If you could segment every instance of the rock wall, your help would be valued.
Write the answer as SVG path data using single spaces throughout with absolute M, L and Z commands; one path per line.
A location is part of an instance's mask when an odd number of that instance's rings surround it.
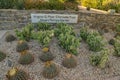
M 79 28 L 83 26 L 89 26 L 93 28 L 101 28 L 101 29 L 105 28 L 114 29 L 116 25 L 120 23 L 120 14 L 116 14 L 112 15 L 103 13 L 87 11 L 81 11 L 83 10 L 77 11 L 58 11 L 52 10 L 54 11 L 50 10 L 17 10 L 5 9 L 1 9 L 0 12 L 0 30 L 7 29 L 12 29 L 19 28 L 24 26 L 28 23 L 31 23 L 31 16 L 30 18 L 31 13 L 53 13 L 54 15 L 54 13 L 58 14 L 56 13 L 63 14 L 78 14 L 79 18 L 78 16 L 78 23 L 76 24 L 71 24 L 75 27 L 73 28 Z

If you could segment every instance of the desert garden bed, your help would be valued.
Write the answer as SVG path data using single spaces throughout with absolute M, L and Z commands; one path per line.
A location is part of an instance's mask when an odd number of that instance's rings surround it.
M 94 30 L 88 27 L 84 27 L 80 29 L 73 29 L 73 27 L 69 25 L 61 23 L 56 25 L 55 27 L 50 27 L 52 26 L 46 23 L 39 23 L 36 25 L 30 24 L 26 25 L 23 29 L 14 30 L 10 31 L 4 36 L 0 42 L 0 73 L 0 80 L 48 80 L 49 78 L 53 80 L 119 80 L 120 78 L 120 60 L 119 58 L 120 54 L 119 29 L 120 26 L 118 26 L 116 31 L 106 32 L 98 30 Z

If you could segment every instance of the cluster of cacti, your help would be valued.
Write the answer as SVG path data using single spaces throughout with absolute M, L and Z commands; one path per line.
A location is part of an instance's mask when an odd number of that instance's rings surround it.
M 33 55 L 27 52 L 23 52 L 21 53 L 22 55 L 20 57 L 18 62 L 23 65 L 26 65 L 31 63 L 35 60 L 34 59 Z
M 75 56 L 71 54 L 67 54 L 64 59 L 62 63 L 63 66 L 69 68 L 73 68 L 77 66 L 77 63 L 76 56 Z
M 40 30 L 43 31 L 47 30 L 51 30 L 51 25 L 47 23 L 44 23 L 38 22 L 36 25 L 37 30 L 40 31 Z
M 86 41 L 87 37 L 89 33 L 89 27 L 82 27 L 80 30 L 80 35 L 82 39 Z
M 10 34 L 6 36 L 5 39 L 6 42 L 11 42 L 15 40 L 17 38 L 11 34 Z
M 48 47 L 51 40 L 54 35 L 54 30 L 45 30 L 47 31 L 43 31 L 33 32 L 32 34 L 34 39 L 38 40 L 38 41 L 42 46 L 47 47 Z
M 17 68 L 13 68 L 9 70 L 6 76 L 8 80 L 29 80 L 29 75 L 24 71 Z
M 44 62 L 53 60 L 55 56 L 52 54 L 48 48 L 43 48 L 43 52 L 40 56 L 40 58 L 39 56 L 40 60 Z
M 120 44 L 119 40 L 115 40 L 114 48 L 115 50 L 114 55 L 120 57 Z
M 21 31 L 16 30 L 16 34 L 17 36 L 20 40 L 24 40 L 29 41 L 31 38 L 33 27 L 33 25 L 31 24 L 26 25 Z
M 55 36 L 57 37 L 61 34 L 66 34 L 66 33 L 71 35 L 75 35 L 74 30 L 73 32 L 73 27 L 64 23 L 61 23 L 57 24 L 55 31 Z
M 90 33 L 89 34 L 87 37 L 87 41 L 86 41 L 88 45 L 90 50 L 95 51 L 99 51 L 103 49 L 105 42 L 103 41 L 103 37 L 96 31 L 97 32 L 94 31 Z
M 6 58 L 6 54 L 4 52 L 0 51 L 0 62 Z
M 62 48 L 66 50 L 66 52 L 73 53 L 71 54 L 77 55 L 77 49 L 80 44 L 80 39 L 75 37 L 75 36 L 67 34 L 60 34 L 59 38 L 58 36 L 59 44 Z
M 19 41 L 18 42 L 18 43 L 16 47 L 16 51 L 18 52 L 22 52 L 22 51 L 30 49 L 29 48 L 29 47 L 26 41 L 21 40 Z
M 108 63 L 109 55 L 109 50 L 108 49 L 104 49 L 99 53 L 93 53 L 90 57 L 90 62 L 92 65 L 97 66 L 101 68 L 105 68 L 107 61 Z
M 67 52 L 77 55 L 77 49 L 80 44 L 80 42 L 81 38 L 78 38 L 76 37 L 72 27 L 66 24 L 58 24 L 57 28 L 55 30 L 55 35 L 58 39 L 59 41 L 59 45 L 67 51 L 65 52 Z
M 42 72 L 42 75 L 46 78 L 50 79 L 56 77 L 59 73 L 60 71 L 57 65 L 50 61 L 47 61 L 45 64 L 44 68 Z

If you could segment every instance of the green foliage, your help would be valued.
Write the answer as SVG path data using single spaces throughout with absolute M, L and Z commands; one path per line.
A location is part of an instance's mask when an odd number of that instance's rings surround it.
M 80 35 L 82 39 L 86 41 L 87 37 L 89 33 L 89 28 L 87 27 L 82 27 L 80 30 Z
M 73 27 L 64 23 L 59 23 L 58 25 L 57 23 L 57 28 L 55 30 L 55 36 L 57 37 L 61 34 L 66 34 L 66 33 L 71 35 L 75 35 L 74 30 L 73 32 Z
M 103 49 L 105 43 L 103 41 L 102 35 L 101 37 L 100 34 L 97 32 L 94 31 L 90 33 L 89 34 L 87 37 L 87 42 L 90 50 L 95 51 L 99 51 Z
M 6 76 L 8 80 L 28 80 L 29 78 L 28 74 L 25 72 L 26 71 L 16 69 L 16 73 L 15 74 L 11 76 L 9 73 L 11 71 L 8 71 L 8 74 Z
M 3 8 L 5 9 L 14 8 L 14 4 L 15 0 L 0 0 L 0 9 L 4 9 Z
M 90 63 L 95 66 L 97 66 L 101 68 L 105 68 L 107 61 L 108 63 L 109 56 L 108 58 L 109 54 L 109 50 L 107 49 L 103 49 L 99 54 L 93 53 L 90 57 Z
M 113 9 L 115 9 L 118 13 L 118 9 L 120 9 L 118 6 L 119 4 L 119 2 L 115 0 L 104 0 L 102 5 L 102 9 L 106 10 Z
M 94 66 L 95 66 L 99 65 L 100 59 L 101 61 L 101 57 L 100 54 L 93 53 L 90 57 L 90 63 Z
M 73 54 L 76 55 L 77 55 L 77 49 L 80 44 L 80 39 L 75 37 L 76 36 L 71 35 L 67 33 L 65 34 L 60 34 L 59 38 L 58 36 L 59 44 L 60 46 L 68 52 Z
M 44 31 L 32 32 L 32 38 L 37 39 L 35 40 L 39 40 L 37 41 L 45 47 L 48 47 L 51 40 L 54 35 L 54 30 L 48 30 Z
M 21 31 L 15 30 L 17 31 L 15 31 L 17 36 L 20 40 L 24 40 L 29 41 L 31 38 L 33 27 L 33 25 L 31 24 L 26 25 L 24 28 L 23 27 Z
M 0 52 L 0 62 L 6 58 L 6 54 L 1 51 Z
M 108 49 L 104 49 L 103 51 L 102 49 L 101 55 L 101 59 L 99 63 L 99 67 L 101 68 L 105 68 L 107 61 L 108 63 L 109 55 L 109 50 Z
M 73 32 L 73 27 L 63 23 L 59 23 L 57 26 L 57 28 L 55 30 L 55 35 L 58 39 L 59 41 L 59 45 L 63 48 L 68 52 L 76 55 L 77 53 L 77 47 L 78 47 L 80 43 L 80 39 L 82 38 L 77 38 L 75 35 L 74 30 Z
M 32 63 L 34 60 L 34 58 L 32 54 L 28 53 L 21 55 L 18 62 L 23 65 L 26 65 Z
M 114 55 L 120 57 L 120 44 L 119 40 L 115 40 L 115 42 L 114 46 L 115 50 Z
M 51 30 L 51 28 L 50 24 L 46 23 L 42 23 L 41 22 L 37 23 L 37 30 L 40 31 L 40 30 L 43 31 L 47 30 Z
M 17 38 L 11 34 L 8 34 L 5 38 L 6 43 L 7 42 L 11 42 L 15 40 Z
M 43 53 L 41 54 L 39 58 L 40 58 L 40 60 L 44 62 L 53 60 L 55 56 L 49 51 L 50 52 Z
M 29 47 L 27 43 L 28 42 L 23 41 L 22 43 L 18 43 L 16 47 L 16 51 L 18 52 L 22 52 L 22 51 L 30 49 L 29 48 Z
M 116 32 L 120 33 L 120 25 L 119 23 L 116 27 Z
M 16 0 L 14 6 L 15 4 L 15 8 L 21 10 L 25 9 L 25 4 L 24 0 Z
M 96 8 L 98 4 L 97 1 L 98 0 L 91 0 L 93 1 L 89 0 L 81 0 L 81 4 L 84 6 L 89 7 Z
M 55 65 L 57 64 L 51 63 L 46 62 L 46 64 L 42 72 L 42 75 L 46 78 L 51 79 L 57 76 L 59 73 L 60 72 L 58 67 Z
M 73 68 L 77 66 L 77 63 L 76 56 L 75 56 L 71 54 L 67 54 L 63 61 L 62 60 L 62 65 L 65 67 L 69 68 Z

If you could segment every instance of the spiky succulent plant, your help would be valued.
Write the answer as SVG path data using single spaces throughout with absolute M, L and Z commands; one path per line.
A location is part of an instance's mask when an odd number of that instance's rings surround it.
M 9 70 L 6 76 L 8 80 L 28 80 L 29 78 L 28 74 L 24 71 L 22 70 L 20 70 L 16 68 L 13 68 Z
M 56 65 L 57 64 L 52 63 L 54 62 L 48 61 L 45 63 L 45 66 L 42 72 L 42 75 L 46 78 L 51 79 L 55 77 L 59 74 L 60 70 L 59 69 Z
M 25 50 L 28 50 L 29 48 L 28 44 L 26 44 L 28 43 L 22 40 L 20 40 L 17 45 L 16 50 L 17 52 L 21 52 Z
M 109 42 L 110 45 L 114 45 L 115 43 L 115 39 L 110 39 Z
M 67 54 L 62 63 L 63 66 L 69 68 L 73 68 L 77 66 L 77 63 L 76 56 L 75 56 L 71 54 Z
M 1 51 L 0 52 L 0 62 L 6 58 L 6 54 Z
M 40 60 L 44 62 L 53 60 L 55 56 L 49 51 L 47 52 L 43 52 L 40 56 Z
M 10 34 L 6 36 L 5 39 L 6 42 L 11 42 L 15 40 L 17 38 L 11 34 Z
M 24 53 L 24 54 L 20 56 L 19 61 L 20 64 L 25 65 L 32 63 L 34 60 L 34 58 L 32 54 L 28 53 Z

